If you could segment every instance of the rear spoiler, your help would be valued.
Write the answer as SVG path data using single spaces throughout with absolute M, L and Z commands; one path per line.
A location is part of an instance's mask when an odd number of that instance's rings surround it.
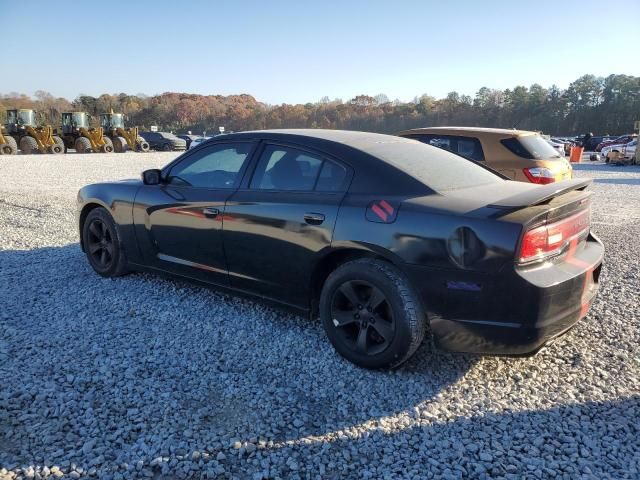
M 502 209 L 522 208 L 542 204 L 553 198 L 573 190 L 583 190 L 592 183 L 592 179 L 573 179 L 560 182 L 537 186 L 531 189 L 506 198 L 487 206 Z

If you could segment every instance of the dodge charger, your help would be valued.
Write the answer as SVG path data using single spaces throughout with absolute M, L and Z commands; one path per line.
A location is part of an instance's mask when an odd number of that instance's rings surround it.
M 93 270 L 106 278 L 134 271 L 156 272 L 181 277 L 233 292 L 265 299 L 319 317 L 334 349 L 349 361 L 366 368 L 394 368 L 408 359 L 427 336 L 439 347 L 450 351 L 510 355 L 532 354 L 585 317 L 597 291 L 604 246 L 590 230 L 590 180 L 576 179 L 541 186 L 512 181 L 484 166 L 453 153 L 410 139 L 371 133 L 323 130 L 271 130 L 220 135 L 185 153 L 161 169 L 145 170 L 141 179 L 86 185 L 78 193 L 78 222 L 81 246 Z

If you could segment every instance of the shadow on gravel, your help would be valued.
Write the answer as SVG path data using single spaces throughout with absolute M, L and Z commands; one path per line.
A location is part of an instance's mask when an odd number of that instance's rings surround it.
M 265 438 L 277 444 L 382 421 L 387 417 L 405 412 L 410 418 L 417 407 L 436 402 L 439 394 L 466 374 L 478 360 L 473 357 L 432 352 L 427 340 L 411 360 L 394 372 L 377 372 L 360 369 L 337 356 L 327 340 L 319 323 L 262 305 L 183 282 L 149 275 L 131 275 L 114 279 L 102 279 L 90 269 L 78 244 L 22 251 L 0 250 L 0 407 L 0 464 L 57 464 L 63 459 L 73 459 L 79 465 L 94 465 L 97 457 L 109 464 L 151 459 L 184 451 L 226 449 L 233 439 Z M 87 444 L 92 436 L 97 442 Z
M 327 477 L 352 476 L 356 478 L 381 478 L 383 473 L 410 478 L 506 478 L 563 478 L 579 478 L 637 478 L 640 474 L 640 397 L 635 396 L 619 401 L 589 402 L 581 404 L 564 405 L 544 410 L 489 412 L 444 423 L 438 421 L 437 411 L 416 419 L 413 426 L 389 432 L 382 426 L 368 428 L 365 436 L 356 431 L 352 436 L 318 440 L 312 438 L 286 444 L 277 449 L 284 458 L 293 456 L 301 462 L 320 457 L 346 459 L 351 471 L 339 470 L 325 472 Z M 411 459 L 402 463 L 403 470 L 393 470 L 399 456 Z M 383 462 L 383 451 L 395 452 L 395 457 Z M 407 464 L 413 465 L 416 472 L 406 472 Z M 363 470 L 369 470 L 367 476 L 362 476 Z
M 594 179 L 594 183 L 605 184 L 609 184 L 632 185 L 640 185 L 640 178 L 598 178 Z
M 584 163 L 573 163 L 571 164 L 574 170 L 579 171 L 587 171 L 610 172 L 617 172 L 615 173 L 626 172 L 635 173 L 640 172 L 640 166 L 617 166 L 612 164 L 608 164 L 600 162 L 589 163 L 582 162 Z

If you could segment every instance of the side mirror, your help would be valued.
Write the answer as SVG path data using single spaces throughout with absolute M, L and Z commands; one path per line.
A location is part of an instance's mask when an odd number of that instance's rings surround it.
M 161 171 L 158 169 L 150 169 L 142 172 L 142 180 L 145 185 L 157 185 L 161 183 Z

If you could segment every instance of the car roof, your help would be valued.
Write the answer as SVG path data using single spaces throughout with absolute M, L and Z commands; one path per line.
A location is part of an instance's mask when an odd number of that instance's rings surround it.
M 213 143 L 240 140 L 267 140 L 285 142 L 305 148 L 315 149 L 329 155 L 350 166 L 358 172 L 350 187 L 351 193 L 374 192 L 395 194 L 400 191 L 424 195 L 431 191 L 429 187 L 404 170 L 382 158 L 378 149 L 398 144 L 416 145 L 416 140 L 376 133 L 354 131 L 319 129 L 275 129 L 231 133 L 213 137 L 206 143 Z M 436 156 L 439 150 L 434 147 Z
M 440 127 L 431 127 L 417 128 L 403 131 L 398 133 L 398 135 L 402 135 L 432 133 L 449 134 L 471 133 L 476 135 L 501 137 L 500 138 L 516 136 L 537 135 L 538 132 L 522 130 L 480 127 L 450 126 L 442 126 Z

